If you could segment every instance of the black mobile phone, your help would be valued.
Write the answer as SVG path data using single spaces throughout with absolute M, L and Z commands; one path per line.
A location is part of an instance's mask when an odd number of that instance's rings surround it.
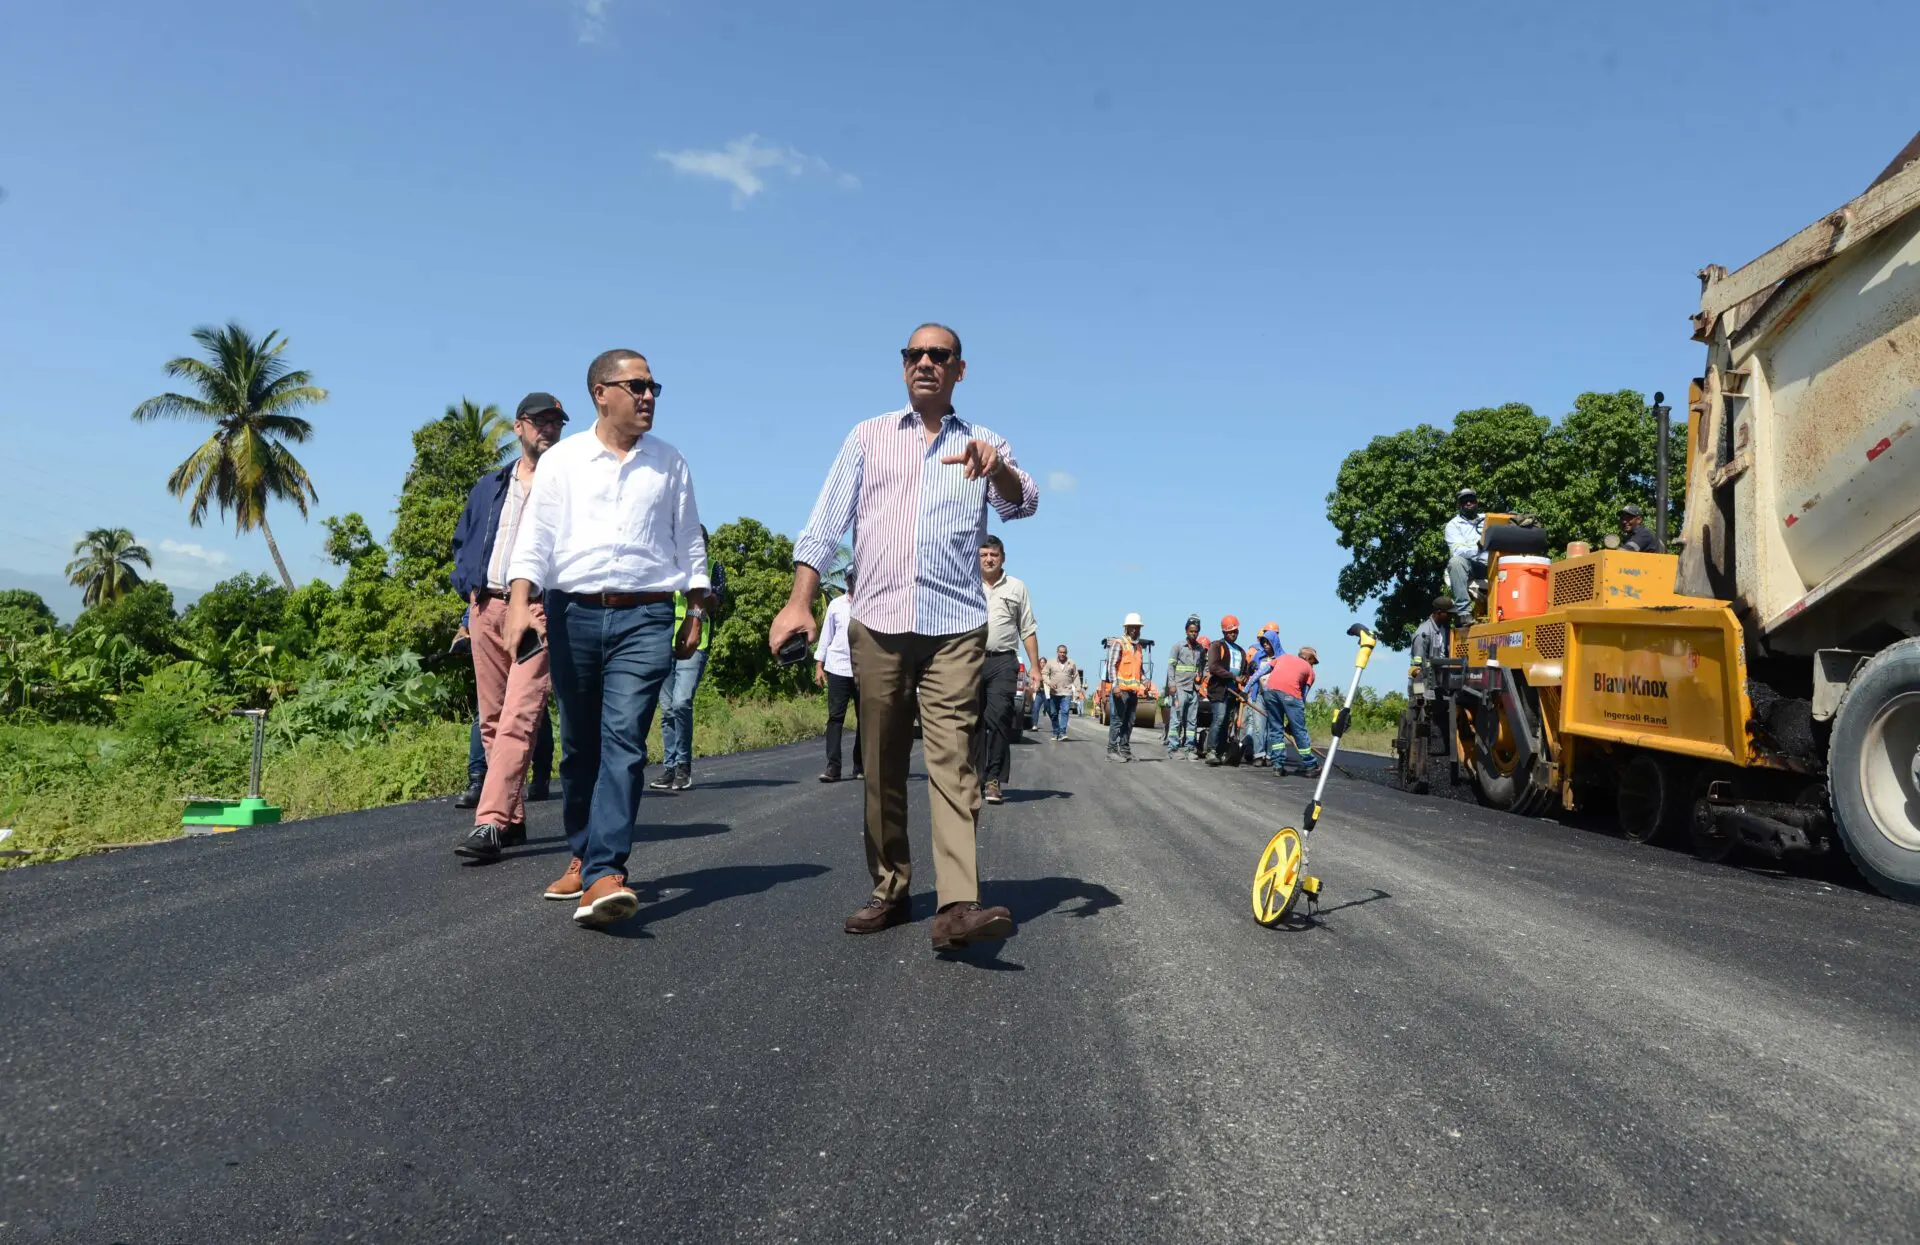
M 546 649 L 546 637 L 530 627 L 522 635 L 515 657 L 516 664 L 526 662 Z
M 780 666 L 788 667 L 800 664 L 806 660 L 808 655 L 807 637 L 805 631 L 796 633 L 780 646 L 777 652 L 777 659 Z

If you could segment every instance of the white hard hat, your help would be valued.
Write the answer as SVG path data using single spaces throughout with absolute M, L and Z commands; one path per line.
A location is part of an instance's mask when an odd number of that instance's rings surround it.
M 1143 621 L 1141 615 L 1137 613 L 1128 613 L 1124 619 L 1123 626 L 1143 626 Z

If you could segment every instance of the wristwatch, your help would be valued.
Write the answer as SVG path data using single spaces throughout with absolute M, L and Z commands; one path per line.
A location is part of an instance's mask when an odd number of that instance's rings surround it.
M 688 605 L 685 611 L 685 616 L 690 619 L 704 619 L 706 615 L 704 609 L 698 606 Z

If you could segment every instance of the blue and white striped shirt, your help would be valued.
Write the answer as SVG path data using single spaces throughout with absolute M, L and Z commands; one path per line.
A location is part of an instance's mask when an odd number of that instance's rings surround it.
M 910 408 L 861 422 L 847 435 L 810 517 L 795 544 L 794 561 L 821 569 L 829 566 L 841 537 L 853 529 L 856 584 L 852 604 L 852 617 L 874 632 L 889 634 L 954 635 L 982 627 L 986 621 L 986 596 L 979 573 L 978 552 L 987 528 L 986 509 L 989 504 L 1006 520 L 1031 516 L 1040 500 L 1033 477 L 1019 468 L 1005 439 L 950 412 L 931 442 L 926 439 L 919 416 Z M 942 464 L 941 457 L 961 454 L 971 438 L 989 442 L 1020 479 L 1022 494 L 1018 502 L 1008 501 L 990 487 L 988 478 L 966 480 L 962 464 Z

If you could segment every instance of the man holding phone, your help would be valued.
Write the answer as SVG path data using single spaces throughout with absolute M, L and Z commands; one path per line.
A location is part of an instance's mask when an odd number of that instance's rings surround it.
M 857 424 L 844 440 L 812 513 L 794 547 L 795 575 L 790 598 L 770 626 L 769 645 L 776 652 L 800 634 L 810 642 L 819 633 L 812 611 L 821 576 L 850 527 L 859 586 L 848 631 L 867 779 L 865 798 L 866 856 L 874 885 L 868 900 L 843 925 L 848 934 L 872 934 L 908 921 L 911 866 L 907 828 L 907 781 L 917 694 L 927 768 L 938 901 L 931 934 L 936 953 L 1014 935 L 1009 909 L 979 904 L 976 838 L 982 795 L 969 754 L 980 723 L 980 688 L 989 614 L 978 562 L 989 506 L 1007 520 L 1030 516 L 1038 508 L 1038 488 L 999 434 L 958 416 L 950 399 L 965 370 L 959 337 L 945 325 L 923 324 L 901 352 L 909 406 Z
M 646 767 L 645 737 L 676 659 L 695 653 L 704 627 L 709 585 L 706 550 L 688 464 L 675 448 L 651 434 L 660 386 L 643 354 L 611 349 L 592 360 L 586 381 L 598 415 L 590 433 L 569 438 L 541 459 L 508 572 L 512 592 L 505 630 L 516 646 L 529 634 L 547 642 L 561 714 L 563 817 L 572 857 L 567 871 L 544 891 L 548 899 L 577 901 L 573 920 L 582 926 L 604 926 L 632 916 L 639 903 L 625 876 Z M 685 620 L 675 632 L 675 593 L 686 595 Z M 544 617 L 535 602 L 544 593 Z
M 518 406 L 513 427 L 522 453 L 511 463 L 487 474 L 473 487 L 453 537 L 453 585 L 469 602 L 468 628 L 479 703 L 478 728 L 486 762 L 472 829 L 454 849 L 456 854 L 483 863 L 499 860 L 504 850 L 525 841 L 524 780 L 537 731 L 544 725 L 550 689 L 549 667 L 545 652 L 522 649 L 517 635 L 510 641 L 506 625 L 509 610 L 508 569 L 524 519 L 538 461 L 559 439 L 568 418 L 557 399 L 543 391 L 528 394 Z

